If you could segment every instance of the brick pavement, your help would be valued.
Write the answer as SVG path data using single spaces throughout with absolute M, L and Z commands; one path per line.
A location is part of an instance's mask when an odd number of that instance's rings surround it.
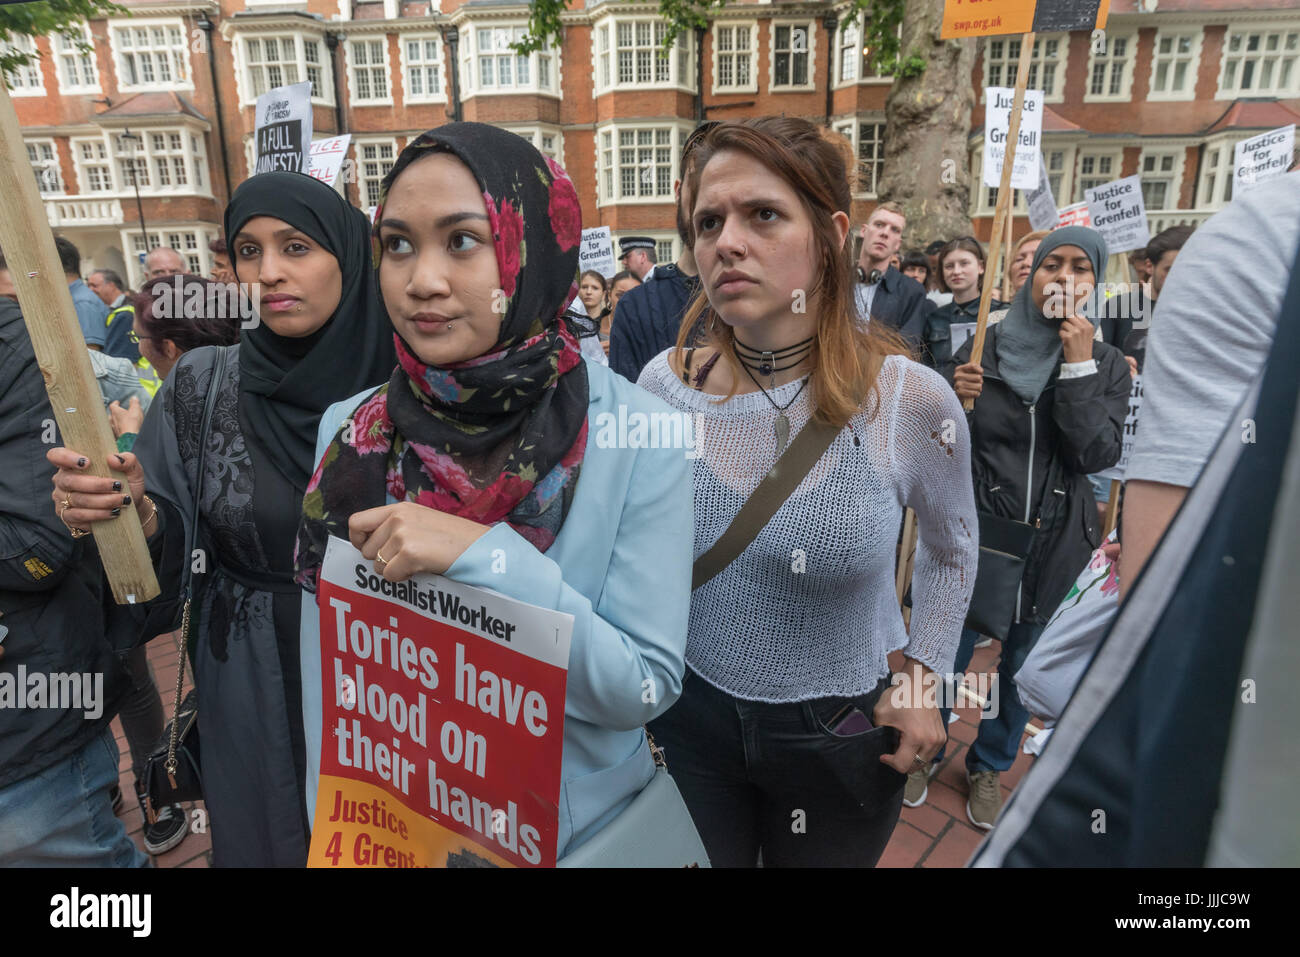
M 956 711 L 960 720 L 949 725 L 950 739 L 942 764 L 930 782 L 926 803 L 916 808 L 903 808 L 900 820 L 878 866 L 885 867 L 961 867 L 971 855 L 986 833 L 970 824 L 965 812 L 966 792 L 964 761 L 967 749 L 977 733 L 979 709 L 963 700 Z M 204 833 L 191 832 L 180 845 L 155 859 L 158 867 L 207 867 L 211 865 L 210 834 L 206 832 L 206 815 L 201 802 L 184 807 L 192 822 L 196 819 L 205 827 Z M 148 654 L 163 701 L 165 715 L 169 721 L 174 698 L 178 647 L 173 636 L 163 636 L 150 643 Z M 134 802 L 130 756 L 119 721 L 114 721 L 114 730 L 121 750 L 120 781 L 125 799 L 120 815 L 133 839 L 142 850 L 142 817 Z M 1033 760 L 1021 750 L 1012 769 L 1002 776 L 1002 791 L 1007 797 Z M 992 672 L 996 665 L 998 644 L 976 650 L 969 670 L 973 672 Z

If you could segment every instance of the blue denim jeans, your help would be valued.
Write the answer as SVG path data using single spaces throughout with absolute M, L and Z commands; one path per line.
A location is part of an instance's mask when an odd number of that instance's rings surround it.
M 0 789 L 0 867 L 150 867 L 150 859 L 133 845 L 122 822 L 113 815 L 109 791 L 118 778 L 119 752 L 109 724 L 105 724 L 103 731 L 90 739 L 80 750 L 48 769 Z
M 1044 626 L 1023 623 L 1011 625 L 1007 638 L 1002 642 L 995 689 L 999 711 L 993 716 L 982 714 L 976 740 L 967 752 L 966 768 L 972 774 L 987 770 L 1007 771 L 1014 762 L 1025 726 L 1031 717 L 1027 709 L 1021 704 L 1015 684 L 1013 662 L 1023 661 L 1023 654 L 1017 654 L 1021 643 L 1034 641 Z M 954 665 L 954 673 L 963 673 L 969 666 L 979 633 L 964 627 Z M 942 707 L 941 712 L 946 730 L 950 709 Z M 938 762 L 945 756 L 942 748 L 933 761 Z

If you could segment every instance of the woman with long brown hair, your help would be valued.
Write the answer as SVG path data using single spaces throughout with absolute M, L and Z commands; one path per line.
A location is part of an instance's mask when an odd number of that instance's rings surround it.
M 714 865 L 846 865 L 873 866 L 899 817 L 905 773 L 937 751 L 946 738 L 933 697 L 933 674 L 950 670 L 974 579 L 977 525 L 969 479 L 969 439 L 959 402 L 940 376 L 907 358 L 901 341 L 878 325 L 857 323 L 847 238 L 851 197 L 844 154 L 812 124 L 796 118 L 764 118 L 718 125 L 703 138 L 691 177 L 691 224 L 702 289 L 685 316 L 678 344 L 649 363 L 639 383 L 700 422 L 694 471 L 696 585 L 691 604 L 683 698 L 650 727 L 666 753 Z M 787 448 L 789 470 L 806 428 L 833 437 L 802 480 L 724 568 L 703 582 L 701 555 L 717 545 L 746 502 Z M 910 636 L 900 614 L 893 580 L 897 535 L 904 506 L 915 509 L 920 527 Z M 888 653 L 903 648 L 906 662 L 891 692 Z M 705 331 L 702 347 L 686 341 L 698 320 Z

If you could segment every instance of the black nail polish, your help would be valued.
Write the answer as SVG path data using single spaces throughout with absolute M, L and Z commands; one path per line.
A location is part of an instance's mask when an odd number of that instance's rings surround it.
M 122 491 L 122 483 L 119 481 L 114 481 L 112 484 L 113 491 L 118 492 Z
M 128 494 L 123 497 L 123 505 L 127 505 L 131 504 L 131 498 Z
M 87 463 L 87 458 L 82 457 L 77 460 L 77 468 L 84 468 Z
M 121 511 L 120 507 L 116 507 L 111 510 L 111 515 L 114 517 L 118 517 Z

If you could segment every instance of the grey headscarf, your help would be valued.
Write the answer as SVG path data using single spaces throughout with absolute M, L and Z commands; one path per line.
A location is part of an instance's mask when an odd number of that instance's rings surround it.
M 998 326 L 996 350 L 999 375 L 1025 403 L 1033 403 L 1038 399 L 1057 366 L 1063 351 L 1058 332 L 1061 320 L 1048 317 L 1039 310 L 1032 298 L 1033 277 L 1048 254 L 1059 246 L 1072 245 L 1081 248 L 1092 262 L 1097 286 L 1082 313 L 1096 326 L 1101 316 L 1102 284 L 1107 256 L 1106 242 L 1099 232 L 1089 227 L 1068 226 L 1053 230 L 1042 240 L 1033 260 L 1030 276 L 1015 296 L 1006 316 Z

